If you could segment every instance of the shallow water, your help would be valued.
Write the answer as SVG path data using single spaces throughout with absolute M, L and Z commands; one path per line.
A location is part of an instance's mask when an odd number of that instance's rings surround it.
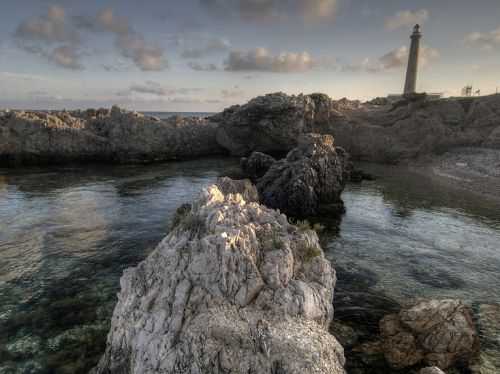
M 175 210 L 181 203 L 192 200 L 201 187 L 210 183 L 219 175 L 233 172 L 238 160 L 210 159 L 186 162 L 133 166 L 86 166 L 33 169 L 0 170 L 0 373 L 83 373 L 95 364 L 103 349 L 122 270 L 141 261 L 164 235 Z M 440 185 L 401 169 L 364 165 L 364 169 L 379 177 L 375 181 L 349 185 L 343 195 L 348 210 L 341 220 L 325 217 L 320 220 L 328 228 L 321 236 L 326 253 L 336 266 L 339 279 L 336 294 L 336 316 L 345 320 L 366 320 L 372 318 L 374 325 L 378 318 L 411 297 L 459 297 L 474 303 L 500 303 L 500 206 L 496 203 Z

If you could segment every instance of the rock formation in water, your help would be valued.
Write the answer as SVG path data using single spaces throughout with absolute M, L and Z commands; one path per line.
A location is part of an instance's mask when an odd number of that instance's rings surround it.
M 429 300 L 420 302 L 409 308 L 404 308 L 397 314 L 392 314 L 383 318 L 380 323 L 385 358 L 392 367 L 399 369 L 413 366 L 421 363 L 436 366 L 443 370 L 459 363 L 468 364 L 478 349 L 478 337 L 472 318 L 472 312 L 464 303 L 458 300 Z
M 270 168 L 276 161 L 276 159 L 269 155 L 259 152 L 254 151 L 248 158 L 246 157 L 241 158 L 240 165 L 244 174 L 249 178 L 254 181 L 255 181 L 264 176 Z
M 134 268 L 126 270 L 121 280 L 121 288 L 111 324 L 106 351 L 94 373 L 311 373 L 344 374 L 343 348 L 327 331 L 333 316 L 332 302 L 335 282 L 335 273 L 319 245 L 317 235 L 311 230 L 302 231 L 289 223 L 284 215 L 251 201 L 254 192 L 247 182 L 233 183 L 227 178 L 203 190 L 198 200 L 181 210 L 176 220 L 178 224 L 147 259 Z M 242 187 L 248 200 L 238 193 Z
M 345 185 L 346 179 L 345 173 L 347 157 L 344 151 L 337 152 L 333 138 L 329 135 L 307 134 L 300 137 L 298 146 L 288 153 L 285 159 L 275 162 L 258 182 L 257 187 L 263 204 L 274 209 L 279 209 L 283 212 L 294 217 L 303 217 L 317 215 L 324 210 L 335 213 L 343 212 L 343 203 L 340 197 Z
M 215 142 L 216 125 L 206 119 L 198 118 L 173 118 L 162 120 L 113 107 L 110 111 L 105 109 L 67 112 L 65 111 L 52 113 L 15 111 L 3 112 L 0 116 L 0 164 L 43 163 L 59 163 L 77 161 L 135 162 L 190 158 L 222 153 L 225 151 Z

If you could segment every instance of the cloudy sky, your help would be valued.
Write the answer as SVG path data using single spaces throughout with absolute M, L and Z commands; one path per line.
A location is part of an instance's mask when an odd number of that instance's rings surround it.
M 349 97 L 363 100 L 402 91 L 411 28 L 417 22 L 423 25 L 422 67 L 418 90 L 456 95 L 465 84 L 472 84 L 484 93 L 493 93 L 500 84 L 500 2 L 496 0 L 251 0 L 59 0 L 0 0 L 0 107 L 21 108 L 75 108 L 117 105 L 138 110 L 193 111 L 215 111 L 264 93 L 283 91 L 289 94 L 323 92 L 335 98 Z

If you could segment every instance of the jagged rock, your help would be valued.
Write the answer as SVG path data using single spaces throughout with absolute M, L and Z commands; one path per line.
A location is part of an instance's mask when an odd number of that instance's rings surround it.
M 265 175 L 259 180 L 257 185 L 262 203 L 271 208 L 279 209 L 289 215 L 297 217 L 316 215 L 322 210 L 329 209 L 334 212 L 343 212 L 343 204 L 340 196 L 345 184 L 344 155 L 340 156 L 334 145 L 334 140 L 330 135 L 306 134 L 300 138 L 298 147 L 289 152 L 286 158 L 274 163 Z
M 344 374 L 343 348 L 327 330 L 333 316 L 332 301 L 336 274 L 320 248 L 317 235 L 311 230 L 302 231 L 289 223 L 286 216 L 256 203 L 245 201 L 241 194 L 233 194 L 238 187 L 247 188 L 246 184 L 223 180 L 203 190 L 198 200 L 182 213 L 177 225 L 147 259 L 134 268 L 126 270 L 121 280 L 121 290 L 112 320 L 105 353 L 94 373 L 199 373 L 315 373 Z
M 11 111 L 0 116 L 0 164 L 45 163 L 59 163 L 75 161 L 142 162 L 196 157 L 225 153 L 215 140 L 216 124 L 206 119 L 198 118 L 189 118 L 160 120 L 133 112 L 128 112 L 114 106 L 111 110 L 106 109 L 66 112 L 35 112 Z
M 466 363 L 471 359 L 477 348 L 477 334 L 472 318 L 472 314 L 469 308 L 459 300 L 430 300 L 420 302 L 409 308 L 403 309 L 397 314 L 388 315 L 381 320 L 380 327 L 386 359 L 392 367 L 399 369 L 412 366 L 421 362 L 441 368 L 446 369 L 457 363 Z
M 314 123 L 327 123 L 330 119 L 330 112 L 331 100 L 328 96 L 319 94 L 307 95 L 289 96 L 283 93 L 276 93 L 254 98 L 244 105 L 231 107 L 212 119 L 219 123 L 217 134 L 217 141 L 234 156 L 245 156 L 254 151 L 269 153 L 288 152 L 297 145 L 297 140 L 302 133 L 310 132 Z
M 256 180 L 262 177 L 276 161 L 273 157 L 263 153 L 259 152 L 254 152 L 247 158 L 245 157 L 240 160 L 240 165 L 245 175 L 246 175 L 253 180 Z
M 433 366 L 435 367 L 430 367 L 424 368 L 419 371 L 419 374 L 445 374 L 442 370 L 437 367 Z

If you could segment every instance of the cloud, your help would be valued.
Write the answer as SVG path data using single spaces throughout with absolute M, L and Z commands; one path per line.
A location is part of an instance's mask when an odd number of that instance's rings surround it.
M 304 72 L 312 69 L 315 64 L 311 56 L 306 52 L 299 53 L 289 52 L 283 52 L 278 55 L 272 55 L 266 48 L 256 48 L 256 49 L 244 52 L 238 51 L 231 51 L 225 65 L 225 70 L 230 71 L 252 71 L 275 72 L 283 73 Z
M 176 88 L 164 87 L 156 82 L 151 81 L 147 81 L 143 84 L 135 84 L 129 87 L 129 89 L 124 91 L 120 91 L 117 95 L 122 97 L 125 96 L 130 96 L 134 94 L 147 95 L 159 97 L 165 97 L 177 95 L 188 95 L 202 91 L 202 88 Z
M 217 66 L 216 65 L 212 63 L 204 64 L 196 62 L 189 62 L 188 65 L 192 70 L 199 71 L 215 71 L 219 70 Z
M 200 0 L 201 5 L 218 16 L 238 16 L 240 19 L 248 21 L 289 21 L 295 19 L 301 19 L 305 22 L 313 22 L 321 20 L 330 20 L 334 18 L 337 12 L 338 4 L 338 0 Z
M 230 99 L 239 98 L 243 96 L 244 96 L 244 91 L 240 89 L 241 88 L 237 85 L 230 89 L 225 89 L 221 90 L 221 94 L 224 99 Z
M 496 29 L 489 32 L 481 33 L 483 32 L 473 32 L 467 35 L 464 40 L 466 44 L 473 46 L 478 46 L 485 50 L 491 50 L 495 48 L 500 46 L 500 27 Z
M 414 11 L 408 10 L 398 12 L 393 16 L 386 19 L 385 24 L 385 28 L 392 31 L 404 27 L 411 27 L 417 24 L 422 24 L 426 22 L 429 18 L 430 14 L 427 9 L 422 9 Z
M 59 66 L 66 68 L 76 70 L 80 70 L 84 68 L 79 61 L 79 54 L 76 49 L 71 46 L 65 45 L 67 46 L 61 46 L 54 49 L 48 57 L 52 61 Z
M 181 57 L 187 59 L 197 59 L 205 57 L 215 53 L 221 52 L 225 52 L 231 48 L 231 44 L 227 39 L 223 38 L 214 38 L 212 37 L 205 40 L 202 40 L 199 46 L 190 48 L 186 48 L 181 51 Z
M 148 44 L 141 34 L 133 33 L 121 35 L 116 39 L 115 44 L 123 56 L 132 59 L 139 68 L 144 71 L 160 71 L 165 69 L 168 67 L 168 63 L 164 56 L 164 51 L 161 47 Z
M 83 68 L 79 60 L 81 54 L 79 51 L 81 40 L 80 35 L 74 27 L 66 22 L 66 17 L 64 9 L 58 6 L 50 6 L 46 14 L 42 16 L 28 19 L 21 22 L 17 28 L 14 36 L 18 46 L 26 52 L 40 56 L 60 67 L 75 70 Z
M 362 71 L 374 73 L 389 71 L 406 67 L 408 61 L 409 51 L 406 46 L 402 46 L 387 53 L 375 60 L 368 58 L 366 58 L 359 63 L 342 65 L 341 70 L 347 72 L 360 72 Z M 423 45 L 420 50 L 419 61 L 420 67 L 424 68 L 430 64 L 434 60 L 438 59 L 440 55 L 438 50 Z
M 20 23 L 15 32 L 15 37 L 21 40 L 30 41 L 39 41 L 47 43 L 77 43 L 80 41 L 80 37 L 76 30 L 66 23 L 65 11 L 62 7 L 56 6 L 50 6 L 46 15 L 25 20 Z
M 148 43 L 143 35 L 130 26 L 128 19 L 115 15 L 114 11 L 110 8 L 100 10 L 94 17 L 80 16 L 74 18 L 75 24 L 80 28 L 95 32 L 106 32 L 115 35 L 115 45 L 121 55 L 133 61 L 137 67 L 143 71 L 160 71 L 168 68 L 168 62 L 164 55 L 165 51 L 162 47 Z

